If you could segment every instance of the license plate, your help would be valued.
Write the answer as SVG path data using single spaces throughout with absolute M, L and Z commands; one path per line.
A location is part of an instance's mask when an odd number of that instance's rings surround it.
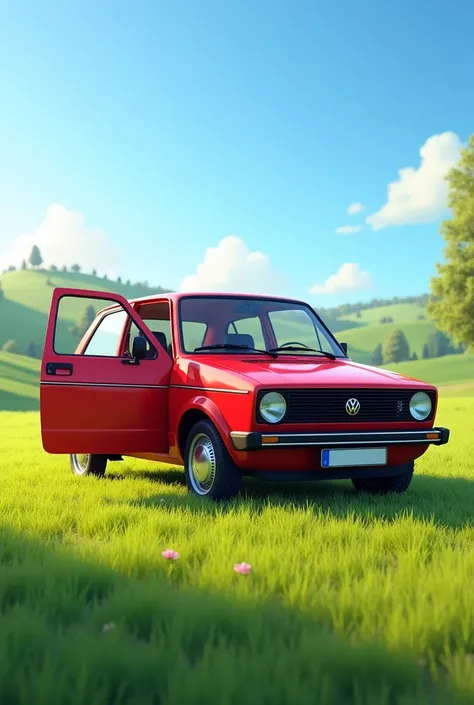
M 321 463 L 322 467 L 341 467 L 364 466 L 374 466 L 385 465 L 387 462 L 387 448 L 379 448 L 367 449 L 357 448 L 355 449 L 323 449 L 321 453 Z

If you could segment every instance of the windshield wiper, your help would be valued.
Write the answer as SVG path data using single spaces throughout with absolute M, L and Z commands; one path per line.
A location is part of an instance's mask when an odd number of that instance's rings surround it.
M 244 345 L 235 344 L 231 343 L 218 343 L 220 344 L 207 345 L 195 348 L 194 352 L 209 350 L 245 350 L 269 355 L 274 358 L 278 357 L 276 350 L 268 350 L 270 351 L 255 348 Z
M 297 345 L 283 345 L 276 348 L 272 348 L 269 352 L 273 352 L 275 353 L 287 351 L 294 352 L 304 352 L 306 351 L 316 353 L 329 359 L 334 360 L 338 358 L 332 353 L 321 350 L 308 347 L 303 344 Z

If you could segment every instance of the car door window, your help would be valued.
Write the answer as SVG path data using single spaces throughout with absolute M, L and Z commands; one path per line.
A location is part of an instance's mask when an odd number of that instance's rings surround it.
M 91 356 L 117 356 L 119 353 L 119 345 L 125 324 L 128 318 L 128 314 L 122 310 L 106 315 L 102 320 L 97 327 L 82 354 Z

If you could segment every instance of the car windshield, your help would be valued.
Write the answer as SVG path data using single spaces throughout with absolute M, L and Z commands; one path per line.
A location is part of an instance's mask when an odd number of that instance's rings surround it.
M 331 334 L 309 306 L 302 303 L 274 299 L 214 296 L 191 296 L 180 299 L 179 312 L 181 343 L 184 352 L 232 354 L 276 350 L 279 356 L 289 355 L 308 356 L 327 353 L 331 356 L 345 357 L 345 354 Z

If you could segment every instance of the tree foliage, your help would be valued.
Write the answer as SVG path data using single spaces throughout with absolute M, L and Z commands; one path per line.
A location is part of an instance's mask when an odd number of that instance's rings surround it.
M 4 297 L 4 292 L 1 280 L 0 283 L 0 302 L 2 302 L 4 300 L 5 296 Z
M 382 345 L 380 342 L 374 349 L 371 356 L 371 361 L 372 365 L 377 366 L 379 366 L 383 364 L 383 358 Z
M 29 258 L 29 262 L 31 266 L 36 267 L 40 267 L 43 262 L 43 260 L 39 249 L 37 245 L 33 245 Z
M 23 259 L 21 264 L 21 268 L 22 270 L 26 270 L 27 268 L 27 264 L 25 259 Z
M 81 270 L 81 269 L 80 265 L 76 264 L 75 264 L 71 266 L 71 270 L 75 273 L 79 273 Z
M 408 342 L 406 337 L 402 330 L 396 329 L 389 333 L 384 342 L 383 347 L 383 359 L 385 364 L 392 363 L 396 363 L 409 360 L 410 356 L 410 351 Z
M 96 313 L 94 308 L 92 305 L 88 305 L 84 312 L 84 313 L 79 326 L 79 334 L 81 338 L 88 329 L 93 321 L 95 317 Z
M 437 299 L 429 302 L 427 308 L 428 313 L 442 331 L 451 336 L 455 343 L 474 348 L 474 135 L 471 135 L 468 146 L 462 151 L 459 165 L 450 171 L 447 178 L 449 183 L 449 206 L 452 212 L 452 219 L 442 222 L 441 231 L 446 243 L 444 253 L 446 262 L 437 264 L 437 275 L 431 279 L 431 291 Z
M 32 358 L 38 358 L 38 352 L 37 347 L 35 341 L 31 340 L 27 348 L 26 355 Z

